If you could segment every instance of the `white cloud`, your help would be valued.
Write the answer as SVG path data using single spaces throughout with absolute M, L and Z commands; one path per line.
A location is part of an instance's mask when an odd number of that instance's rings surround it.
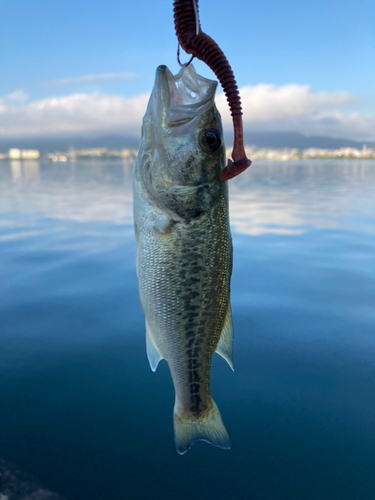
M 46 135 L 70 133 L 82 133 L 87 132 L 125 130 L 129 132 L 136 130 L 137 135 L 140 130 L 141 121 L 146 109 L 149 96 L 148 94 L 141 94 L 131 98 L 96 93 L 90 94 L 78 93 L 67 96 L 50 98 L 38 101 L 22 106 L 8 106 L 0 101 L 0 134 L 4 136 L 23 136 Z
M 260 84 L 256 86 L 244 86 L 240 91 L 245 123 L 254 123 L 273 122 L 297 117 L 312 113 L 318 110 L 336 107 L 347 103 L 353 101 L 353 97 L 347 93 L 324 93 L 326 92 L 313 93 L 308 85 L 304 85 L 290 84 L 279 87 L 269 84 Z M 224 104 L 226 99 L 223 93 L 218 96 L 218 104 L 224 111 L 224 117 L 226 121 L 230 120 L 228 107 Z
M 295 120 L 291 120 L 288 124 L 289 130 L 295 130 L 308 135 L 325 135 L 339 137 L 344 137 L 360 141 L 364 140 L 375 141 L 375 114 L 362 115 L 358 113 L 354 113 L 346 114 L 339 110 L 333 110 L 331 111 L 322 111 L 303 116 Z M 285 130 L 286 123 L 273 124 L 273 130 Z
M 137 74 L 129 72 L 121 72 L 119 73 L 91 74 L 82 76 L 74 77 L 59 79 L 48 82 L 48 84 L 52 85 L 61 86 L 66 86 L 79 84 L 102 83 L 113 82 L 111 81 L 131 80 L 135 79 L 139 76 Z
M 295 131 L 307 134 L 326 135 L 362 140 L 375 140 L 375 114 L 344 113 L 343 106 L 356 100 L 348 93 L 313 93 L 309 86 L 293 84 L 278 87 L 274 85 L 261 84 L 253 87 L 248 86 L 241 89 L 244 115 L 244 130 L 272 130 Z M 125 132 L 139 135 L 143 116 L 146 110 L 149 94 L 140 94 L 133 97 L 113 96 L 101 93 L 77 93 L 61 97 L 54 97 L 20 105 L 21 91 L 9 95 L 17 94 L 19 98 L 16 106 L 16 100 L 7 98 L 0 99 L 0 135 L 5 136 L 23 136 L 68 134 L 92 132 Z M 217 96 L 217 103 L 226 126 L 230 127 L 232 122 L 225 97 L 222 93 Z
M 22 90 L 18 90 L 11 93 L 5 96 L 3 99 L 4 102 L 13 104 L 16 103 L 24 103 L 28 98 L 28 94 Z
M 342 109 L 346 104 L 355 102 L 355 98 L 346 92 L 329 93 L 325 92 L 314 93 L 308 85 L 291 84 L 278 87 L 270 84 L 260 84 L 256 86 L 247 86 L 240 89 L 243 112 L 244 129 L 251 130 L 294 131 L 306 134 L 326 135 L 361 140 L 375 140 L 375 114 L 364 115 L 357 113 L 346 114 Z M 225 125 L 230 126 L 232 122 L 225 95 L 221 93 L 217 98 L 217 104 L 220 110 Z

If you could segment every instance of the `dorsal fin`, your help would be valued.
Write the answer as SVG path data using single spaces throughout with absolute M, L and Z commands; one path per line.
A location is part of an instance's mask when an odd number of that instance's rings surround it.
M 153 339 L 152 333 L 146 319 L 146 343 L 147 355 L 151 369 L 154 373 L 155 372 L 160 361 L 161 360 L 163 359 Z
M 215 351 L 226 360 L 232 370 L 234 370 L 233 365 L 233 331 L 232 314 L 230 305 L 229 303 L 228 309 L 224 323 L 221 335 L 219 339 L 218 345 Z

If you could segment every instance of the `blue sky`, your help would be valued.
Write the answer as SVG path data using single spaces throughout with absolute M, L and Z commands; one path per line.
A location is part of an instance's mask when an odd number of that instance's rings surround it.
M 249 115 L 249 127 L 275 129 L 299 129 L 308 133 L 318 133 L 320 124 L 322 134 L 360 138 L 375 138 L 375 3 L 371 0 L 361 0 L 355 3 L 346 1 L 324 1 L 306 2 L 296 1 L 200 0 L 202 29 L 217 41 L 226 54 L 233 68 L 240 88 L 248 88 L 244 109 Z M 22 115 L 29 115 L 29 123 L 36 116 L 41 120 L 48 120 L 36 103 L 78 94 L 106 96 L 112 106 L 125 106 L 128 99 L 149 93 L 152 87 L 155 70 L 159 64 L 166 64 L 175 73 L 178 69 L 176 58 L 176 40 L 173 23 L 172 0 L 103 1 L 93 0 L 35 1 L 1 0 L 0 61 L 1 66 L 0 93 L 0 134 L 31 134 L 28 126 L 22 124 Z M 263 111 L 260 99 L 268 100 L 269 92 L 274 97 L 274 106 L 288 106 L 296 109 L 293 115 L 276 113 L 276 119 L 269 110 Z M 58 102 L 51 125 L 51 132 L 66 133 L 71 129 L 57 124 Z M 205 64 L 197 63 L 196 68 L 203 76 L 214 77 Z M 81 129 L 72 126 L 71 132 L 85 131 L 81 115 Z M 258 118 L 251 118 L 253 106 L 258 106 Z M 111 96 L 124 98 L 115 103 Z M 107 121 L 99 112 L 97 120 Z M 113 123 L 114 129 L 122 124 L 118 121 Z M 292 98 L 297 92 L 296 105 Z M 340 122 L 335 130 L 334 120 Z M 14 122 L 9 126 L 9 115 Z M 99 105 L 94 99 L 92 106 Z

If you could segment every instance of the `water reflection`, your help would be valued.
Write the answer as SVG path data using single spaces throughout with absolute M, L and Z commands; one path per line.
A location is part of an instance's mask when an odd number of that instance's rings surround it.
M 118 224 L 132 224 L 131 162 L 88 162 L 66 163 L 62 165 L 35 161 L 13 161 L 8 164 L 0 164 L 0 186 L 1 192 L 0 209 L 2 213 L 15 212 L 38 216 L 42 214 L 49 218 L 70 220 L 82 222 L 97 221 L 111 221 Z
M 17 184 L 22 178 L 22 164 L 20 160 L 11 160 L 10 163 L 11 170 L 13 183 Z
M 22 182 L 25 184 L 33 184 L 38 182 L 40 178 L 39 175 L 40 162 L 35 160 L 11 160 L 10 165 L 12 180 L 14 184 L 19 184 L 17 183 Z
M 279 163 L 265 162 L 260 163 L 237 178 L 230 186 L 230 207 L 232 227 L 236 232 L 249 235 L 274 234 L 292 235 L 301 234 L 310 229 L 363 231 L 374 232 L 374 223 L 370 220 L 357 220 L 364 214 L 375 213 L 375 162 L 307 162 Z
M 71 500 L 142 498 L 256 498 L 302 500 L 370 500 L 374 499 L 373 364 L 375 349 L 375 261 L 375 162 L 259 163 L 230 183 L 230 201 L 235 253 L 232 286 L 232 302 L 235 333 L 235 372 L 231 373 L 223 360 L 214 355 L 212 380 L 213 392 L 231 436 L 233 448 L 228 454 L 198 442 L 185 458 L 177 457 L 172 442 L 170 409 L 173 405 L 173 388 L 165 363 L 152 375 L 145 355 L 144 318 L 138 301 L 131 208 L 131 164 L 119 161 L 63 163 L 25 162 L 0 162 L 0 454 L 13 460 Z
M 375 212 L 375 162 L 316 162 L 281 163 L 260 162 L 230 183 L 230 210 L 233 232 L 255 236 L 264 234 L 299 235 L 310 229 L 362 231 L 372 233 L 374 229 L 373 219 L 367 215 Z M 46 217 L 84 222 L 95 221 L 111 221 L 117 224 L 132 224 L 132 203 L 131 180 L 132 162 L 112 161 L 96 161 L 56 164 L 34 161 L 15 161 L 0 163 L 1 212 L 18 212 L 30 214 L 43 213 Z

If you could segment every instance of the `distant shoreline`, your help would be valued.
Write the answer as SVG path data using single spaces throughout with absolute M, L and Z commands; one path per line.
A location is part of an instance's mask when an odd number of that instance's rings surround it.
M 364 146 L 360 149 L 353 147 L 342 147 L 338 149 L 309 148 L 305 149 L 289 148 L 261 148 L 254 146 L 245 146 L 246 155 L 253 161 L 261 160 L 272 161 L 279 161 L 324 160 L 375 160 L 375 149 Z M 119 150 L 113 150 L 103 147 L 96 147 L 98 148 L 78 149 L 71 148 L 66 152 L 58 151 L 50 152 L 41 154 L 38 150 L 34 149 L 26 150 L 14 148 L 4 153 L 0 153 L 0 160 L 36 160 L 61 162 L 98 159 L 103 160 L 112 160 L 116 159 L 129 160 L 134 160 L 138 152 L 137 148 L 127 148 Z M 226 154 L 228 158 L 231 156 L 231 148 L 226 148 Z

